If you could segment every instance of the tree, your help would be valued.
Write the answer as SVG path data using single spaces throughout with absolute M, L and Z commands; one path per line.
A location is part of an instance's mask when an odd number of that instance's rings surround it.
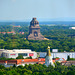
M 14 63 L 13 67 L 15 68 L 16 66 Z
M 24 59 L 22 55 L 20 55 L 15 59 Z
M 74 52 L 73 48 L 72 50 L 71 48 L 70 52 Z
M 67 61 L 71 60 L 70 59 L 70 56 L 68 54 Z
M 31 55 L 30 57 L 25 58 L 27 59 L 32 59 Z
M 75 75 L 75 72 L 74 71 L 70 71 L 66 74 L 69 75 Z

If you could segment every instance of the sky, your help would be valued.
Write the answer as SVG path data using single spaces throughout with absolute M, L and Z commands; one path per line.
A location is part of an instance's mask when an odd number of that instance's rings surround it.
M 69 19 L 74 20 L 75 20 L 75 0 L 0 0 L 0 20 L 16 20 L 25 21 L 33 18 L 34 17 L 38 18 L 39 20 L 43 19 L 41 20 L 45 19 L 49 19 L 53 20 L 56 19 L 60 19 L 64 18 L 64 20 L 67 19 L 71 18 Z

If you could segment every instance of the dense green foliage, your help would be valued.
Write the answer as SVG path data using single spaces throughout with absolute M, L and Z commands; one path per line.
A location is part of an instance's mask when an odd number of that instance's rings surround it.
M 75 58 L 70 58 L 70 60 L 74 60 L 75 62 Z
M 31 55 L 30 57 L 24 58 L 27 59 L 32 59 Z
M 71 60 L 70 59 L 70 56 L 68 54 L 67 61 Z
M 74 60 L 75 60 L 75 58 L 70 58 L 70 56 L 68 54 L 67 61 Z
M 11 60 L 15 58 L 7 58 L 3 57 L 1 58 L 0 59 L 1 60 Z
M 1 57 L 0 60 L 16 60 L 13 58 L 9 58 Z M 20 56 L 16 57 L 16 59 L 24 59 L 22 55 L 18 55 Z M 31 55 L 30 57 L 24 58 L 27 59 L 32 59 Z
M 20 55 L 15 59 L 24 59 L 22 55 Z
M 27 40 L 25 39 L 28 34 L 28 26 L 22 26 L 19 28 L 15 28 L 17 27 L 13 28 L 13 26 L 9 26 L 8 25 L 4 26 L 0 26 L 0 31 L 2 32 L 6 31 L 6 32 L 14 30 L 16 33 L 17 34 L 12 35 L 14 34 L 7 34 L 3 35 L 5 34 L 0 34 L 0 49 L 30 49 L 34 50 L 38 52 L 45 52 L 47 50 L 48 42 L 51 47 L 51 49 L 59 49 L 59 52 L 68 51 L 75 51 L 75 37 L 72 37 L 72 38 L 68 35 L 74 35 L 75 34 L 75 30 L 72 30 L 68 28 L 71 26 L 50 26 L 44 25 L 40 26 L 41 32 L 45 37 L 49 39 L 50 40 L 41 40 L 43 41 L 39 40 L 35 41 L 36 40 Z M 22 31 L 26 33 L 24 35 L 20 34 L 19 33 L 19 32 L 23 32 Z
M 36 64 L 33 65 L 31 64 L 27 65 L 23 66 L 25 67 L 21 66 L 16 67 L 14 64 L 14 66 L 9 68 L 5 68 L 4 66 L 0 65 L 0 75 L 75 75 L 75 66 L 70 66 L 70 67 L 58 65 L 57 64 L 55 68 L 50 65 L 51 66 L 47 67 L 44 65 L 38 64 L 40 65 Z
M 13 35 L 14 34 L 0 34 L 0 49 L 25 49 L 27 48 L 40 52 L 42 51 L 43 52 L 47 50 L 48 43 L 50 46 L 52 50 L 54 48 L 59 49 L 60 52 L 67 51 L 73 51 L 71 52 L 75 51 L 75 37 L 71 38 L 70 36 L 69 38 L 69 35 L 73 35 L 75 34 L 75 30 L 71 30 L 70 31 L 69 26 L 45 26 L 47 25 L 40 26 L 41 30 L 41 32 L 45 37 L 49 39 L 50 40 L 35 40 L 37 41 L 33 40 L 27 40 L 25 39 L 28 34 L 28 26 L 21 26 L 21 28 L 14 28 L 11 26 L 6 26 L 8 25 L 4 26 L 5 25 L 1 26 L 0 27 L 0 32 L 8 32 L 13 30 L 17 33 Z M 8 68 L 3 67 L 5 66 L 0 65 L 0 75 L 75 75 L 75 66 L 71 66 L 69 67 L 65 66 L 61 66 L 60 63 L 57 63 L 55 68 L 50 65 L 51 66 L 47 67 L 44 65 L 38 64 L 40 65 L 36 64 L 32 65 L 31 64 L 23 66 L 19 66 L 17 67 L 14 65 L 15 66 Z M 20 34 L 19 33 L 19 32 L 23 32 L 22 31 L 26 33 L 24 35 Z M 0 60 L 8 60 L 5 58 L 1 58 Z

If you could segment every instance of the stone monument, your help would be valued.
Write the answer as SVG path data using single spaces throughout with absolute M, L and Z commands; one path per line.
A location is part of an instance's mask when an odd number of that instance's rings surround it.
M 31 22 L 30 21 L 29 31 L 29 35 L 27 37 L 28 40 L 44 40 L 44 37 L 40 32 L 39 22 L 35 19 L 37 18 L 33 18 Z

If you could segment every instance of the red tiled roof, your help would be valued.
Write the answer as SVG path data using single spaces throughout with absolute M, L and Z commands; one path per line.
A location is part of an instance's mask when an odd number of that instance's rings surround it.
M 45 61 L 45 58 L 39 58 L 39 61 Z
M 59 58 L 54 58 L 55 61 L 61 59 Z M 63 61 L 65 61 L 64 57 L 63 59 L 62 57 Z
M 53 60 L 59 60 L 61 58 L 56 58 Z
M 4 33 L 3 34 L 7 32 L 0 32 L 0 33 Z
M 46 62 L 38 62 L 38 64 L 44 64 Z
M 63 61 L 60 63 L 66 63 L 68 61 Z
M 12 26 L 15 27 L 22 27 L 20 26 Z
M 45 58 L 41 58 L 39 59 L 21 59 L 9 60 L 0 60 L 0 63 L 6 63 L 7 61 L 7 64 L 19 64 L 27 62 L 31 62 L 29 63 L 34 62 L 41 64 L 44 64 L 45 62 Z M 55 62 L 55 60 L 52 61 Z
M 16 33 L 14 32 L 6 32 L 9 33 Z
M 65 61 L 65 59 L 63 57 L 62 59 Z
M 55 60 L 51 60 L 54 62 L 55 64 Z
M 0 60 L 0 63 L 5 63 L 5 60 Z
M 17 63 L 26 62 L 38 62 L 38 59 L 17 59 Z
M 0 32 L 0 33 L 4 33 L 2 34 L 7 33 L 16 33 L 13 31 L 11 32 Z

